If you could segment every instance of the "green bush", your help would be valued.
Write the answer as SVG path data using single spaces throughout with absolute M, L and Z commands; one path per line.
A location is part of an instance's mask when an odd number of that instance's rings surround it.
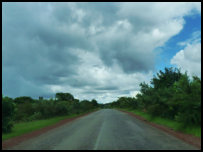
M 143 110 L 144 111 L 155 117 L 155 116 L 162 117 L 167 119 L 179 121 L 185 125 L 194 126 L 201 126 L 201 79 L 194 75 L 191 80 L 187 74 L 188 73 L 182 74 L 179 69 L 169 68 L 165 68 L 165 72 L 161 71 L 155 76 L 151 79 L 150 85 L 146 84 L 145 82 L 140 84 L 141 89 L 139 94 L 137 94 L 135 99 L 127 97 L 121 97 L 116 101 L 107 105 L 113 108 L 126 108 Z
M 97 101 L 93 99 L 92 101 L 84 100 L 80 102 L 78 99 L 74 99 L 74 98 L 71 94 L 67 93 L 58 93 L 56 94 L 57 100 L 50 99 L 48 100 L 44 99 L 40 97 L 39 100 L 33 99 L 30 97 L 22 96 L 24 97 L 16 97 L 13 103 L 12 99 L 7 97 L 3 98 L 2 109 L 2 115 L 4 116 L 2 120 L 3 128 L 4 131 L 9 131 L 10 128 L 11 130 L 12 124 L 12 120 L 15 122 L 27 121 L 31 121 L 39 119 L 45 119 L 53 117 L 58 116 L 73 114 L 77 114 L 95 109 L 95 108 L 99 107 Z M 12 111 L 8 110 L 11 109 L 14 104 L 15 106 L 15 114 Z M 7 114 L 10 112 L 11 112 L 13 113 Z
M 13 119 L 15 108 L 15 106 L 12 99 L 8 97 L 2 97 L 2 132 L 5 133 L 10 132 L 12 127 L 13 127 Z
M 34 114 L 35 110 L 33 106 L 33 105 L 35 105 L 30 102 L 20 102 L 22 103 L 17 103 L 16 106 L 15 121 L 26 121 L 26 119 Z
M 176 120 L 185 124 L 186 125 L 197 125 L 201 126 L 201 81 L 197 78 L 195 77 L 194 76 L 192 81 L 190 81 L 187 75 L 188 74 L 183 75 L 179 81 L 174 84 L 174 87 L 176 90 L 174 94 L 173 99 L 174 103 L 179 106 L 177 115 L 175 117 Z
M 39 112 L 34 112 L 34 114 L 32 116 L 28 117 L 27 121 L 31 121 L 41 119 L 42 118 L 42 114 Z

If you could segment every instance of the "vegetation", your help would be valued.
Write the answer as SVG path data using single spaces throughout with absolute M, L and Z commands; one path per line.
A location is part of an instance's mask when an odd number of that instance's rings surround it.
M 136 110 L 145 114 L 148 114 L 148 118 L 150 116 L 151 120 L 159 118 L 163 119 L 169 123 L 170 120 L 171 124 L 173 121 L 172 127 L 177 130 L 185 131 L 185 129 L 193 129 L 193 127 L 196 129 L 201 129 L 201 80 L 197 76 L 193 76 L 191 80 L 187 74 L 188 73 L 182 74 L 179 69 L 169 68 L 165 68 L 165 72 L 160 71 L 157 75 L 152 78 L 152 79 L 149 85 L 144 82 L 140 84 L 141 89 L 139 94 L 136 95 L 136 97 L 120 97 L 117 101 L 107 104 L 106 107 L 115 108 L 119 108 L 131 110 Z M 194 129 L 195 133 L 199 133 L 201 132 L 196 132 Z M 175 125 L 177 122 L 178 126 Z
M 138 110 L 122 108 L 122 109 L 119 110 L 123 110 L 134 113 L 137 115 L 141 116 L 142 117 L 148 121 L 158 124 L 163 125 L 172 129 L 176 131 L 180 131 L 185 133 L 187 134 L 191 134 L 198 137 L 201 137 L 201 127 L 197 126 L 185 126 L 180 122 L 173 120 L 160 117 L 156 116 L 155 118 L 154 116 L 152 117 L 149 113 Z
M 15 107 L 14 109 L 14 105 L 11 98 L 7 97 L 4 97 L 4 99 L 2 95 L 3 100 L 2 107 L 2 132 L 6 133 L 10 132 L 12 127 L 13 127 L 13 123 L 12 120 L 13 122 L 14 111 Z
M 84 113 L 99 108 L 117 108 L 135 112 L 135 113 L 144 117 L 148 120 L 152 121 L 156 123 L 165 125 L 176 130 L 180 130 L 184 132 L 199 136 L 201 135 L 201 80 L 196 76 L 194 76 L 190 79 L 187 73 L 181 73 L 179 69 L 169 68 L 165 68 L 165 72 L 161 71 L 151 79 L 150 85 L 144 82 L 140 84 L 140 93 L 135 96 L 137 97 L 121 97 L 116 101 L 106 104 L 98 104 L 96 100 L 94 99 L 90 101 L 86 100 L 81 101 L 74 98 L 74 96 L 69 93 L 56 93 L 55 100 L 51 99 L 47 100 L 40 96 L 38 100 L 30 97 L 22 96 L 24 97 L 18 97 L 14 99 L 2 96 L 2 132 L 9 137 L 9 132 L 14 131 L 12 134 L 17 135 L 20 133 L 18 129 L 24 129 L 21 127 L 25 126 L 29 127 L 30 123 L 34 124 L 32 129 L 28 129 L 28 131 L 39 128 L 49 124 L 50 118 L 54 118 L 52 123 L 55 123 L 55 118 L 62 116 L 69 116 Z M 34 129 L 35 122 L 37 126 Z M 42 120 L 40 121 L 34 121 L 36 120 Z M 23 122 L 29 122 L 27 123 L 21 123 Z
M 48 122 L 52 120 L 46 120 L 51 118 L 54 119 L 60 116 L 66 116 L 78 115 L 82 113 L 85 113 L 96 109 L 100 106 L 99 105 L 96 100 L 89 101 L 87 100 L 79 101 L 78 99 L 74 99 L 74 97 L 69 93 L 56 93 L 56 98 L 54 101 L 53 99 L 47 100 L 43 99 L 43 97 L 39 97 L 39 100 L 33 99 L 30 97 L 18 97 L 14 99 L 7 97 L 2 96 L 2 133 L 7 133 L 12 132 L 11 135 L 15 135 L 23 132 L 22 127 L 20 131 L 19 128 L 23 126 L 20 126 L 26 124 L 27 127 L 32 124 L 36 123 L 37 127 L 40 127 L 46 124 Z M 31 129 L 38 129 L 33 126 Z M 40 121 L 33 122 L 36 120 L 42 120 Z M 30 131 L 30 129 L 26 127 L 27 130 Z M 27 123 L 22 123 L 24 122 L 29 122 Z M 12 129 L 13 125 L 15 127 Z M 11 131 L 14 130 L 14 132 Z
M 47 126 L 53 125 L 58 122 L 65 119 L 74 117 L 78 116 L 82 114 L 83 114 L 85 113 L 81 113 L 79 114 L 67 115 L 63 116 L 59 116 L 47 119 L 31 121 L 32 122 L 22 122 L 14 124 L 12 131 L 8 133 L 3 133 L 2 138 L 2 140 L 6 140 L 10 138 L 14 137 L 27 133 L 40 129 Z

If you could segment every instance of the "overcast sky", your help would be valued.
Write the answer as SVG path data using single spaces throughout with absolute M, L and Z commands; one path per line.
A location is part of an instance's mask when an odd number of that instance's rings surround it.
M 188 71 L 188 75 L 196 75 L 201 77 L 201 3 L 137 3 L 62 3 L 3 3 L 2 21 L 2 85 L 3 95 L 11 97 L 26 96 L 30 96 L 34 98 L 41 96 L 48 98 L 54 97 L 56 92 L 69 92 L 79 99 L 91 99 L 95 98 L 99 103 L 105 103 L 113 101 L 122 96 L 135 96 L 139 89 L 139 83 L 144 81 L 148 83 L 154 74 L 165 67 L 178 67 L 183 71 Z

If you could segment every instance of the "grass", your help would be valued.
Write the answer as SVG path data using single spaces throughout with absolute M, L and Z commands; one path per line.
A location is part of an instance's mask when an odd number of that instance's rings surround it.
M 184 126 L 179 122 L 172 120 L 167 119 L 159 117 L 153 117 L 149 114 L 145 112 L 138 110 L 122 109 L 119 110 L 124 110 L 130 112 L 135 113 L 135 114 L 140 116 L 151 122 L 165 126 L 170 128 L 176 131 L 180 131 L 187 134 L 190 134 L 197 137 L 201 137 L 201 127 L 191 126 Z
M 181 130 L 183 132 L 188 134 L 192 134 L 193 135 L 201 138 L 201 127 L 185 127 L 185 128 Z
M 50 125 L 53 125 L 58 122 L 65 119 L 75 117 L 86 113 L 79 113 L 81 114 L 77 114 L 62 116 L 60 116 L 48 119 L 39 120 L 28 122 L 16 123 L 12 129 L 12 131 L 13 132 L 9 133 L 2 134 L 2 141 L 5 140 L 18 136 L 34 131 Z

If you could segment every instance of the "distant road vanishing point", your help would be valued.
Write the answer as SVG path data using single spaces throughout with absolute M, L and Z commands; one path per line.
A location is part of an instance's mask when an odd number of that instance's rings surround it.
M 12 150 L 199 150 L 193 146 L 186 143 L 181 140 L 143 122 L 125 113 L 112 109 L 102 109 L 68 123 L 61 126 L 48 131 L 40 135 L 22 142 L 19 144 L 7 149 Z

